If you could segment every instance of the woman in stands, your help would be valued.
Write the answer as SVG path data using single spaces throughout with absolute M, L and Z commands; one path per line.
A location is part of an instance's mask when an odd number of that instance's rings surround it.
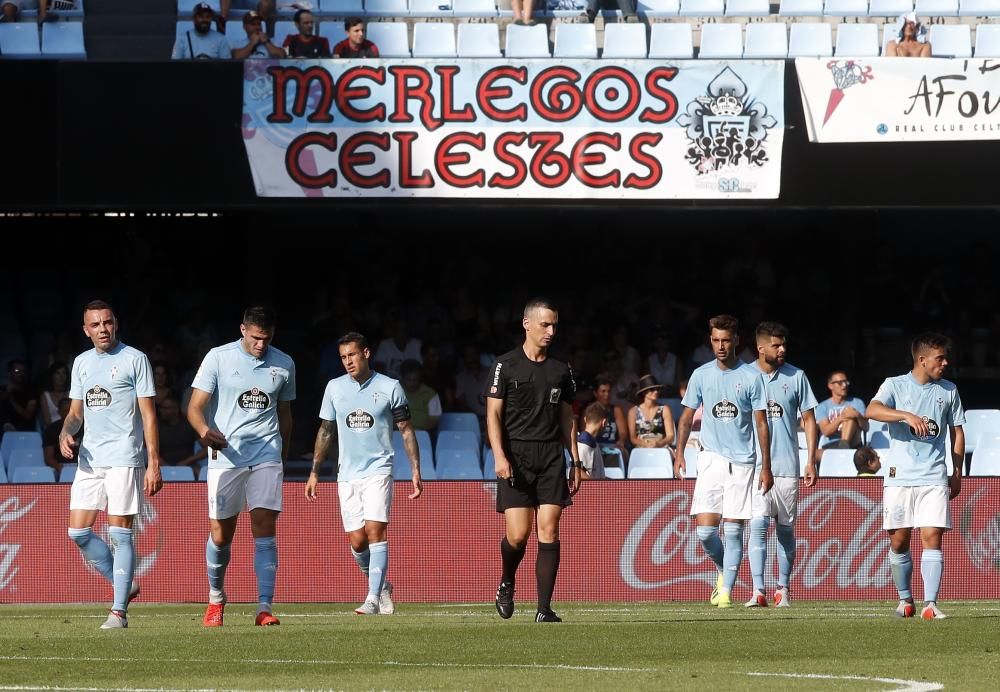
M 662 388 L 652 375 L 644 375 L 640 380 L 640 386 L 636 393 L 637 405 L 630 410 L 628 416 L 629 436 L 634 447 L 659 448 L 669 449 L 675 438 L 674 423 L 670 409 L 656 403 Z
M 43 424 L 43 429 L 55 421 L 59 421 L 62 417 L 59 412 L 59 402 L 68 395 L 69 372 L 64 362 L 54 362 L 49 368 L 46 387 L 41 396 L 40 416 Z
M 888 41 L 885 52 L 886 57 L 931 57 L 931 45 L 927 38 L 927 28 L 918 21 L 915 13 L 911 12 L 900 17 L 901 24 L 896 40 Z

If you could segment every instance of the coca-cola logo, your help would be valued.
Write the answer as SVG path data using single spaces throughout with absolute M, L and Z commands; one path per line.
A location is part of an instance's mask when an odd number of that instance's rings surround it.
M 0 592 L 11 585 L 18 571 L 15 561 L 21 548 L 21 543 L 15 543 L 1 542 L 0 547 Z M 0 503 L 0 540 L 4 539 L 3 535 L 9 525 L 25 516 L 35 504 L 36 499 L 21 507 L 19 497 L 12 496 Z
M 724 399 L 713 406 L 711 410 L 714 417 L 723 421 L 728 422 L 736 418 L 738 413 L 737 406 L 733 403 Z
M 769 400 L 767 406 L 767 418 L 778 419 L 784 417 L 784 410 L 780 403 L 774 400 Z

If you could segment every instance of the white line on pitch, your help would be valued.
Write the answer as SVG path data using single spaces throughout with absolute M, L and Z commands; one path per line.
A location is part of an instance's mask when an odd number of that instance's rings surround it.
M 929 692 L 944 689 L 944 685 L 936 682 L 924 682 L 911 680 L 888 678 L 845 675 L 811 674 L 773 673 L 750 672 L 745 674 L 749 676 L 762 677 L 776 677 L 806 679 L 851 680 L 869 682 L 877 682 L 898 685 L 899 687 L 893 688 L 893 692 Z

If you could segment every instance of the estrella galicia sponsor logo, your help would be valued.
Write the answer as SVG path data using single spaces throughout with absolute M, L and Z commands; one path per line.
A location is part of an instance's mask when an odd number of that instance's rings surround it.
M 768 418 L 779 419 L 783 417 L 784 413 L 783 407 L 776 400 L 768 400 L 767 413 Z
M 373 415 L 361 409 L 352 412 L 347 415 L 347 426 L 351 431 L 361 433 L 365 432 L 373 427 L 374 423 L 374 419 Z
M 247 411 L 259 411 L 266 410 L 270 404 L 270 398 L 268 394 L 255 387 L 240 394 L 238 398 L 238 405 L 243 409 Z
M 737 416 L 737 407 L 734 403 L 724 399 L 720 402 L 716 403 L 712 408 L 712 413 L 715 418 L 727 422 L 734 420 Z
M 112 402 L 112 395 L 107 389 L 103 388 L 99 385 L 96 385 L 85 393 L 85 402 L 88 409 L 95 410 L 102 410 L 107 408 Z
M 931 440 L 936 438 L 940 431 L 939 424 L 934 420 L 925 416 L 922 419 L 928 427 L 928 434 L 924 436 L 913 435 L 917 440 Z

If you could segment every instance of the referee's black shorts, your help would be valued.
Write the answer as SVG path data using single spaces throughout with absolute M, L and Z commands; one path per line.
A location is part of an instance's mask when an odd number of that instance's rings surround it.
M 505 479 L 497 479 L 496 511 L 501 513 L 510 508 L 534 508 L 546 504 L 568 506 L 572 504 L 567 481 L 563 447 L 560 442 L 510 441 L 509 457 L 512 467 L 514 480 L 513 485 Z

